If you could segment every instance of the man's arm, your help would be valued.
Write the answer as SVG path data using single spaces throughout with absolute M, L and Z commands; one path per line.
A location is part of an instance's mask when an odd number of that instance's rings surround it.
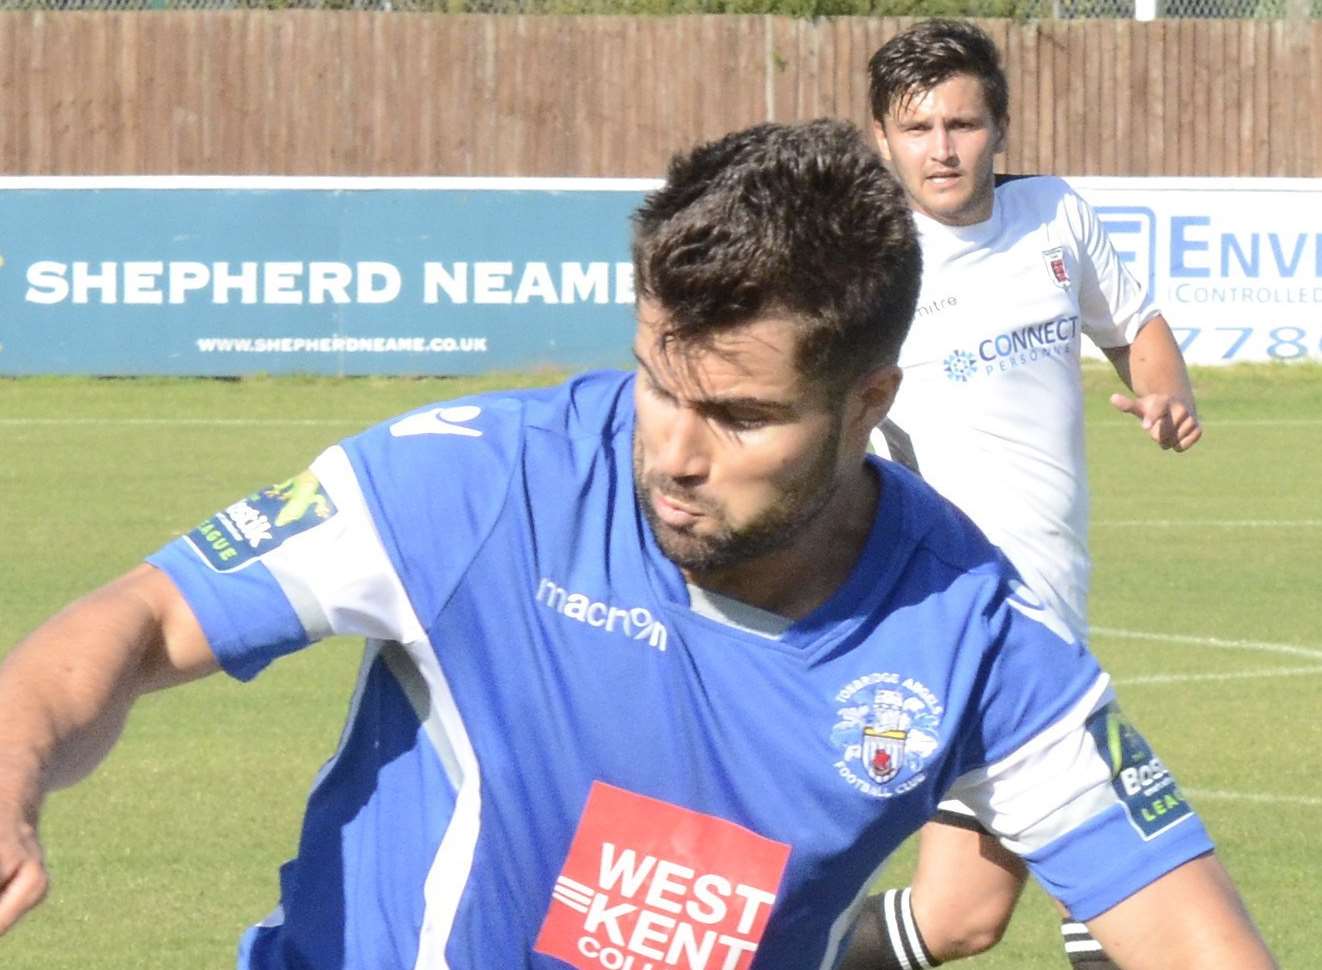
M 13 649 L 0 666 L 0 935 L 43 899 L 48 881 L 36 832 L 40 808 L 46 792 L 81 780 L 105 757 L 120 734 L 132 703 L 143 693 L 195 679 L 219 667 L 192 612 L 172 582 L 155 567 L 143 565 L 62 610 Z
M 1086 923 L 1111 958 L 1127 970 L 1280 970 L 1247 911 L 1226 870 L 1211 853 L 1181 865 Z
M 1197 415 L 1194 396 L 1186 366 L 1176 341 L 1163 315 L 1157 314 L 1146 323 L 1130 346 L 1103 349 L 1123 382 L 1136 396 L 1132 398 L 1119 394 L 1112 395 L 1110 401 L 1118 410 L 1132 414 L 1139 419 L 1144 430 L 1163 448 L 1182 452 L 1193 446 L 1201 438 L 1202 429 Z

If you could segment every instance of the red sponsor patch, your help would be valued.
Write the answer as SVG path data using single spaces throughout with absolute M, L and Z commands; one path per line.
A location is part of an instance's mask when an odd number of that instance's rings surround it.
M 751 964 L 775 902 L 791 848 L 728 821 L 598 782 L 594 782 L 534 949 L 583 970 L 746 970 Z

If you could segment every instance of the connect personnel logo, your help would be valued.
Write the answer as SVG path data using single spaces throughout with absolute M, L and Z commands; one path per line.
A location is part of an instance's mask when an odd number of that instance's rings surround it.
M 993 375 L 1054 358 L 1078 358 L 1079 318 L 1076 314 L 1019 327 L 981 340 L 973 351 L 962 348 L 954 349 L 943 359 L 945 377 L 956 383 L 965 383 L 980 375 Z
M 595 781 L 593 785 L 535 945 L 535 951 L 556 958 L 582 970 L 749 970 L 776 900 L 791 848 L 729 821 Z
M 956 350 L 947 356 L 944 362 L 944 368 L 946 375 L 950 380 L 960 383 L 966 382 L 976 374 L 976 358 L 969 352 L 962 350 Z

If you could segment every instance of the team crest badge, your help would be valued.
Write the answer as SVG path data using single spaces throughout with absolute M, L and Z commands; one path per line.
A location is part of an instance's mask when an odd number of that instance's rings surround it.
M 1043 257 L 1046 263 L 1053 282 L 1062 289 L 1067 289 L 1071 283 L 1065 258 L 1063 248 L 1058 247 L 1043 252 Z
M 869 776 L 878 784 L 884 784 L 895 777 L 903 763 L 905 745 L 908 734 L 905 730 L 896 729 L 882 730 L 871 726 L 863 728 L 861 761 Z
M 876 797 L 891 797 L 913 789 L 926 780 L 926 763 L 939 744 L 943 704 L 932 691 L 919 681 L 890 672 L 868 674 L 849 683 L 836 694 L 837 719 L 832 732 L 832 742 L 841 755 L 834 767 L 844 781 L 861 792 Z

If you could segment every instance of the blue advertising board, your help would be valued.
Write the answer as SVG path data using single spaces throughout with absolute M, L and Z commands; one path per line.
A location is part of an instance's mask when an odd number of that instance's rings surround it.
M 176 179 L 10 179 L 0 182 L 0 373 L 235 375 L 247 373 L 458 374 L 546 365 L 575 366 L 618 365 L 628 360 L 634 298 L 628 220 L 650 182 L 593 180 L 322 179 L 180 178 Z
M 65 374 L 230 376 L 257 373 L 388 374 L 458 374 L 548 366 L 580 367 L 627 364 L 634 296 L 628 219 L 655 180 L 553 179 L 126 177 L 121 178 L 0 178 L 0 375 Z M 1191 363 L 1322 357 L 1322 179 L 1188 179 L 1078 178 L 1069 181 L 1096 207 L 1124 260 L 1154 290 Z

